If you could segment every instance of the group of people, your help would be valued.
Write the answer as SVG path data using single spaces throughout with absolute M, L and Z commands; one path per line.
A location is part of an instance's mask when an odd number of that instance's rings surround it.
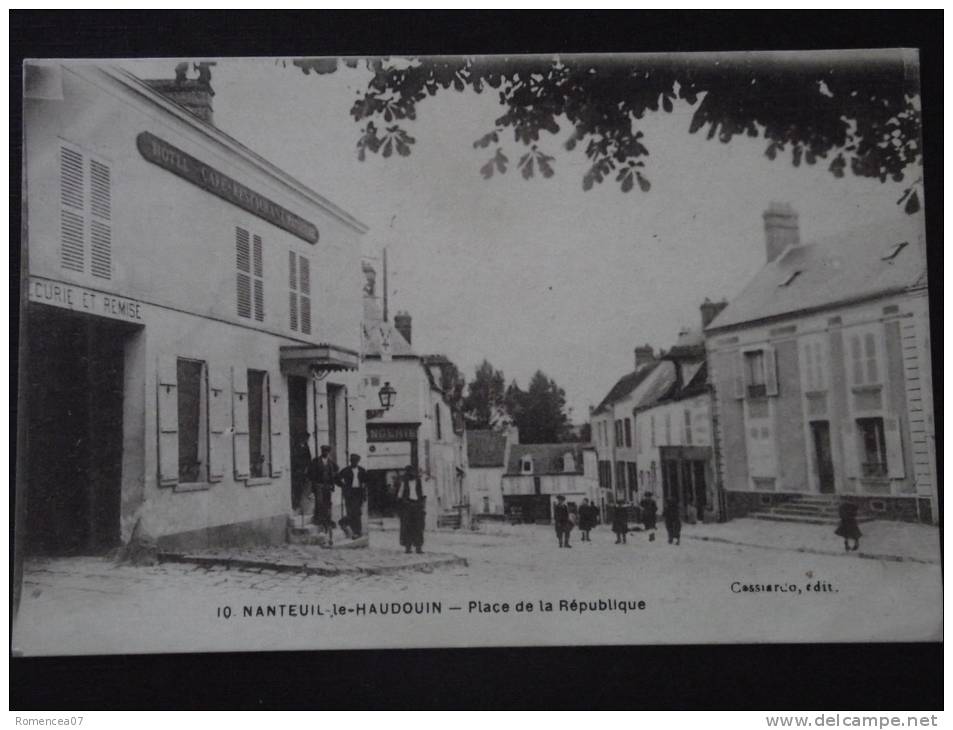
M 582 541 L 591 542 L 590 530 L 599 522 L 599 508 L 586 498 L 574 514 L 570 509 L 563 495 L 557 495 L 554 510 L 554 524 L 559 548 L 571 548 L 570 537 L 573 528 L 578 526 Z M 658 506 L 651 492 L 647 492 L 639 503 L 640 511 L 640 518 L 643 528 L 649 535 L 649 541 L 654 541 L 658 517 Z M 679 545 L 681 532 L 681 515 L 678 501 L 668 500 L 662 514 L 668 537 L 668 543 Z M 616 544 L 626 544 L 629 530 L 628 513 L 629 507 L 627 503 L 621 502 L 612 507 L 611 524 L 612 530 L 616 537 Z
M 307 466 L 302 468 L 306 482 L 314 498 L 313 523 L 326 533 L 329 545 L 333 545 L 334 526 L 340 527 L 349 539 L 357 539 L 363 535 L 362 515 L 363 505 L 367 498 L 367 471 L 360 466 L 361 456 L 351 453 L 349 466 L 339 470 L 331 455 L 331 446 L 320 446 L 320 455 L 312 460 L 308 453 Z M 400 543 L 408 554 L 413 550 L 422 554 L 425 513 L 425 498 L 419 472 L 412 465 L 408 465 L 397 480 L 394 486 L 400 510 Z M 342 489 L 345 516 L 335 522 L 332 513 L 332 494 L 338 486 Z M 294 497 L 295 504 L 300 505 L 306 494 L 303 490 Z

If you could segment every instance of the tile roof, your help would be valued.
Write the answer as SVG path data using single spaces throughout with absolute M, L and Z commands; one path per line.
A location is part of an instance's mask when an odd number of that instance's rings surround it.
M 504 461 L 506 445 L 506 435 L 489 429 L 466 430 L 468 462 L 470 467 L 504 467 Z
M 643 365 L 634 371 L 623 376 L 619 379 L 600 403 L 593 411 L 594 416 L 604 411 L 611 405 L 621 400 L 633 392 L 655 369 L 658 365 L 657 361 Z
M 390 322 L 376 321 L 364 321 L 363 326 L 364 356 L 380 356 L 384 348 L 383 343 L 389 342 L 391 355 L 396 357 L 403 356 L 415 356 L 416 354 L 411 346 L 399 331 Z
M 521 461 L 524 456 L 530 456 L 533 460 L 533 469 L 532 476 L 536 476 L 568 473 L 579 474 L 583 473 L 582 444 L 576 443 L 560 443 L 558 444 L 515 444 L 511 446 L 510 453 L 505 474 L 512 476 L 521 475 Z M 576 470 L 572 472 L 565 472 L 563 466 L 563 455 L 568 452 L 573 453 L 575 460 Z
M 826 307 L 900 290 L 926 285 L 926 263 L 924 255 L 922 217 L 903 215 L 887 220 L 851 229 L 840 234 L 820 239 L 813 243 L 789 247 L 775 261 L 767 263 L 747 286 L 708 326 L 709 331 L 806 310 Z

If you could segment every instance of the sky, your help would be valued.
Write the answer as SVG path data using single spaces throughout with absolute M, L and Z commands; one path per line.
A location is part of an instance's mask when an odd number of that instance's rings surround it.
M 793 167 L 789 158 L 766 159 L 764 140 L 737 137 L 728 144 L 687 133 L 692 110 L 684 101 L 670 114 L 648 115 L 641 124 L 650 153 L 645 163 L 652 190 L 623 193 L 612 180 L 583 192 L 581 182 L 588 165 L 580 146 L 572 153 L 563 150 L 567 127 L 553 137 L 543 132 L 539 148 L 556 157 L 556 175 L 524 181 L 513 164 L 523 149 L 514 143 L 506 145 L 512 169 L 487 181 L 478 172 L 493 150 L 474 149 L 473 141 L 492 129 L 501 108 L 494 92 L 446 91 L 417 105 L 417 120 L 403 125 L 417 141 L 410 157 L 357 159 L 359 127 L 348 112 L 369 78 L 362 68 L 315 76 L 276 59 L 218 59 L 212 77 L 215 124 L 369 226 L 364 250 L 388 249 L 390 313 L 406 309 L 413 317 L 413 345 L 419 353 L 445 353 L 469 379 L 484 357 L 523 387 L 539 368 L 565 389 L 572 420 L 581 423 L 619 377 L 633 369 L 633 347 L 644 343 L 667 349 L 684 327 L 700 327 L 699 305 L 706 298 L 731 300 L 766 261 L 762 213 L 771 201 L 789 202 L 799 212 L 802 242 L 901 213 L 896 203 L 905 185 L 844 176 L 835 179 L 824 165 Z M 176 60 L 123 62 L 123 66 L 143 78 L 172 78 Z

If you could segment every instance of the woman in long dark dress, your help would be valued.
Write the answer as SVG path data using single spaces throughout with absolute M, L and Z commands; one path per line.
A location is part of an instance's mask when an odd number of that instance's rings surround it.
M 649 541 L 654 541 L 657 522 L 657 513 L 658 509 L 657 504 L 651 492 L 647 492 L 639 504 L 641 508 L 643 526 L 645 530 L 649 532 Z
M 834 533 L 843 538 L 845 551 L 855 551 L 859 549 L 859 539 L 862 534 L 859 528 L 857 520 L 858 507 L 854 502 L 842 501 L 839 507 L 839 515 L 840 521 Z M 853 540 L 853 548 L 848 545 L 849 540 Z
M 627 506 L 624 502 L 619 502 L 614 505 L 612 516 L 612 529 L 616 536 L 616 544 L 625 543 L 628 530 L 628 517 Z

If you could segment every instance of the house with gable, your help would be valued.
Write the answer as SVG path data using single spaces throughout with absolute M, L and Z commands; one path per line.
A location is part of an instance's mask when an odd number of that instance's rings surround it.
M 554 444 L 514 444 L 509 447 L 506 468 L 502 478 L 502 494 L 505 514 L 512 520 L 527 523 L 551 523 L 556 496 L 565 496 L 571 511 L 575 510 L 585 497 L 598 504 L 598 482 L 584 472 L 584 445 L 576 443 L 558 443 Z

